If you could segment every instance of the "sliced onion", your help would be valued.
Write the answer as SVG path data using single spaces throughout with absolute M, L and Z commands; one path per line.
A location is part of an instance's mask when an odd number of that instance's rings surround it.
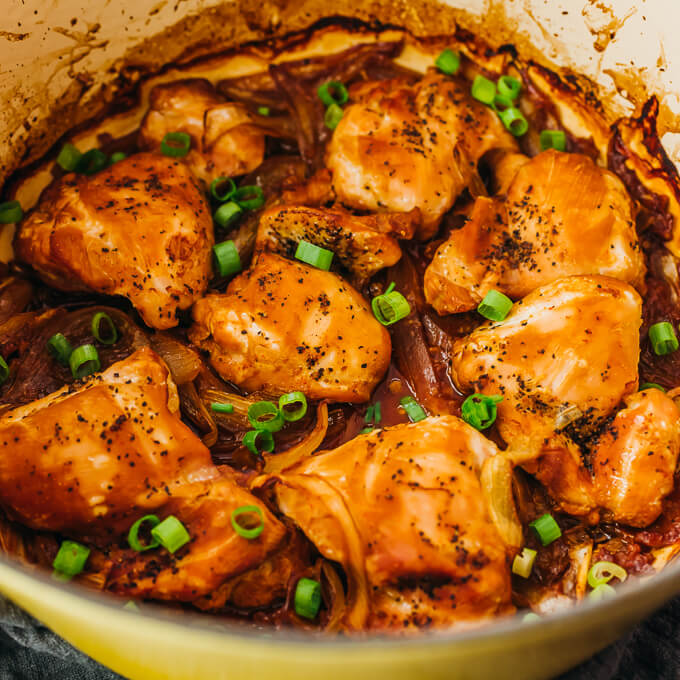
M 211 447 L 217 442 L 218 436 L 217 426 L 212 415 L 208 410 L 198 394 L 194 383 L 190 382 L 178 386 L 178 390 L 181 402 L 181 407 L 184 413 L 200 428 L 207 433 L 203 435 L 202 440 L 206 446 Z
M 199 373 L 202 367 L 202 362 L 198 353 L 167 333 L 158 332 L 150 338 L 151 346 L 166 362 L 175 382 L 179 385 L 193 381 Z
M 346 601 L 344 589 L 341 579 L 335 570 L 329 562 L 324 560 L 321 566 L 321 573 L 325 580 L 322 581 L 324 599 L 329 610 L 328 620 L 324 628 L 325 631 L 332 632 L 340 630 L 342 626 L 342 621 L 346 611 Z
M 513 473 L 511 464 L 503 455 L 499 454 L 489 458 L 483 463 L 480 478 L 483 496 L 490 516 L 502 539 L 508 547 L 517 550 L 521 547 L 523 540 L 522 528 L 516 512 L 513 494 Z
M 218 424 L 226 429 L 232 430 L 250 430 L 252 427 L 248 418 L 248 408 L 261 400 L 261 396 L 253 395 L 246 397 L 237 394 L 211 388 L 207 388 L 201 394 L 202 400 L 206 408 L 210 409 L 210 405 L 214 402 L 231 404 L 235 409 L 230 414 L 222 413 L 212 412 L 212 417 Z

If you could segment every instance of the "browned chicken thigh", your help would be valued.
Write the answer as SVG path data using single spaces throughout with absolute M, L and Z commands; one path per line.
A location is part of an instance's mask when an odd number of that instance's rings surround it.
M 138 141 L 140 148 L 158 152 L 166 133 L 183 132 L 191 136 L 191 150 L 183 159 L 195 175 L 206 184 L 210 184 L 213 179 L 244 174 L 253 170 L 263 162 L 265 148 L 265 136 L 263 131 L 256 127 L 248 110 L 243 104 L 223 101 L 209 82 L 201 79 L 192 79 L 155 86 L 150 95 L 150 107 L 141 125 Z
M 62 291 L 90 291 L 127 297 L 148 325 L 160 329 L 170 328 L 178 324 L 177 313 L 190 307 L 206 290 L 211 269 L 210 260 L 213 241 L 213 225 L 207 205 L 191 174 L 181 162 L 157 154 L 144 153 L 131 156 L 92 176 L 68 174 L 49 188 L 41 198 L 39 205 L 21 224 L 15 240 L 16 257 L 31 265 L 47 283 Z
M 309 398 L 353 402 L 365 402 L 386 371 L 390 360 L 391 344 L 389 334 L 375 318 L 361 295 L 335 273 L 321 270 L 268 253 L 261 253 L 252 267 L 231 282 L 225 294 L 211 294 L 198 301 L 193 310 L 194 324 L 189 332 L 191 341 L 210 353 L 210 361 L 221 377 L 249 391 L 263 391 L 273 395 L 300 389 Z
M 463 228 L 452 231 L 447 241 L 439 247 L 425 274 L 424 287 L 427 300 L 440 314 L 465 311 L 475 308 L 490 289 L 494 288 L 513 298 L 521 298 L 540 286 L 562 277 L 583 274 L 599 274 L 621 279 L 642 290 L 646 267 L 635 229 L 633 204 L 622 183 L 613 173 L 598 167 L 587 156 L 548 150 L 531 159 L 512 153 L 495 153 L 498 188 L 506 195 L 496 199 L 478 197 Z
M 456 417 L 432 417 L 415 424 L 400 425 L 357 437 L 332 451 L 321 452 L 275 476 L 258 478 L 256 485 L 277 481 L 275 490 L 279 508 L 299 525 L 325 558 L 341 563 L 349 578 L 349 604 L 344 623 L 350 630 L 363 628 L 405 630 L 482 620 L 495 614 L 512 611 L 508 551 L 489 515 L 478 477 L 484 462 L 498 453 L 494 444 Z
M 442 217 L 469 182 L 479 159 L 487 150 L 495 148 L 517 149 L 515 140 L 504 128 L 494 111 L 472 98 L 465 81 L 430 72 L 415 86 L 399 79 L 362 83 L 350 89 L 351 103 L 347 106 L 328 146 L 326 164 L 333 174 L 333 186 L 340 203 L 362 210 L 407 212 L 418 207 L 423 219 L 417 236 L 427 239 L 434 234 Z

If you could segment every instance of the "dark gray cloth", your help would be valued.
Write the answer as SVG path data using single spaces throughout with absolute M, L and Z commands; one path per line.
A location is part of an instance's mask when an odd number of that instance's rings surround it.
M 49 631 L 16 606 L 0 598 L 0 680 L 124 680 L 122 677 L 104 668 Z M 680 597 L 619 641 L 576 669 L 563 675 L 559 680 L 678 680 L 680 676 Z

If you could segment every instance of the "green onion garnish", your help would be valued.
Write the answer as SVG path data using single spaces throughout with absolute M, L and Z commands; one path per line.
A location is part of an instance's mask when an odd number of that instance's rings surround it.
M 228 240 L 213 246 L 213 252 L 215 267 L 221 277 L 226 277 L 238 273 L 242 268 L 239 254 L 237 248 L 232 240 Z
M 512 572 L 524 578 L 529 578 L 537 555 L 537 551 L 525 547 L 519 555 L 515 556 L 512 566 Z
M 75 171 L 82 154 L 73 144 L 65 143 L 59 153 L 56 160 L 57 164 L 63 169 L 68 172 Z
M 226 229 L 237 221 L 241 215 L 243 211 L 239 204 L 233 201 L 229 201 L 219 206 L 213 215 L 213 219 L 221 228 Z
M 521 83 L 519 79 L 511 76 L 503 75 L 498 79 L 497 88 L 499 94 L 512 100 L 517 99 L 521 90 Z
M 441 72 L 447 75 L 452 75 L 456 74 L 460 66 L 460 54 L 446 47 L 440 54 L 435 61 L 435 64 Z
M 9 378 L 10 372 L 8 365 L 5 360 L 1 355 L 0 358 L 0 385 L 4 384 L 7 380 Z
M 301 240 L 298 245 L 295 254 L 295 258 L 310 265 L 322 270 L 329 271 L 333 257 L 333 252 L 315 245 L 305 240 Z
M 74 541 L 66 540 L 62 542 L 52 565 L 57 575 L 61 577 L 71 578 L 81 573 L 84 568 L 90 553 L 90 549 L 83 545 Z
M 87 376 L 100 370 L 101 366 L 97 350 L 92 344 L 85 344 L 74 349 L 69 358 L 69 364 L 74 378 L 79 379 Z
M 494 98 L 496 94 L 496 86 L 494 82 L 481 75 L 477 75 L 472 83 L 471 92 L 472 96 L 479 101 L 489 106 L 493 105 Z
M 662 386 L 656 383 L 650 382 L 644 382 L 639 387 L 639 391 L 644 391 L 650 389 L 657 389 L 665 393 L 667 390 Z
M 379 401 L 375 403 L 374 410 L 374 417 L 373 421 L 376 425 L 380 423 L 382 419 L 381 414 L 381 404 Z
M 276 432 L 282 429 L 285 423 L 283 415 L 277 406 L 273 403 L 269 401 L 259 401 L 249 406 L 247 413 L 249 422 L 255 430 L 263 430 L 272 433 Z
M 514 103 L 509 97 L 499 94 L 494 97 L 493 108 L 499 113 L 513 107 Z
M 132 600 L 129 600 L 122 608 L 129 611 L 135 612 L 139 612 L 139 608 L 137 604 Z
M 294 598 L 294 606 L 296 614 L 310 620 L 314 619 L 317 615 L 321 605 L 321 585 L 315 580 L 303 577 L 297 582 Z
M 131 548 L 137 552 L 141 552 L 158 547 L 161 543 L 156 537 L 152 535 L 151 541 L 147 544 L 142 543 L 139 539 L 138 534 L 142 524 L 149 523 L 152 529 L 156 527 L 160 524 L 160 520 L 156 515 L 150 514 L 138 519 L 131 527 L 128 533 L 128 542 Z
M 487 395 L 476 393 L 467 397 L 461 405 L 461 416 L 464 421 L 479 431 L 489 428 L 495 421 L 497 416 L 497 404 L 503 400 L 503 397 L 499 395 Z
M 57 361 L 63 365 L 68 366 L 70 357 L 73 351 L 73 348 L 65 336 L 61 333 L 57 333 L 50 338 L 47 342 L 47 348 L 50 355 Z
M 173 553 L 190 541 L 190 535 L 182 523 L 174 516 L 170 515 L 164 519 L 161 523 L 154 527 L 151 531 L 152 538 L 159 542 L 163 547 L 171 553 Z
M 280 412 L 285 420 L 289 422 L 296 422 L 305 416 L 308 408 L 306 397 L 301 391 L 296 391 L 283 395 L 279 398 L 278 407 Z
M 107 167 L 109 163 L 108 156 L 100 150 L 95 148 L 88 151 L 81 155 L 76 165 L 75 172 L 89 176 L 93 175 Z
M 541 619 L 541 617 L 537 614 L 533 612 L 528 612 L 523 616 L 522 623 L 529 623 L 533 621 L 537 621 Z
M 479 314 L 492 321 L 501 321 L 505 319 L 512 308 L 513 304 L 510 298 L 496 290 L 490 290 L 478 306 L 477 310 Z
M 163 154 L 170 157 L 179 158 L 185 157 L 189 153 L 191 146 L 191 138 L 189 134 L 182 132 L 169 132 L 162 138 L 160 149 Z
M 530 125 L 520 110 L 514 107 L 511 107 L 501 111 L 498 111 L 498 115 L 507 130 L 514 136 L 518 137 L 526 134 Z
M 213 412 L 229 414 L 234 412 L 234 408 L 233 404 L 227 403 L 211 402 L 211 409 Z
M 99 342 L 106 345 L 114 345 L 118 338 L 118 332 L 114 323 L 108 314 L 102 312 L 98 312 L 93 317 L 91 325 L 92 336 Z M 102 324 L 104 325 L 104 329 L 102 329 Z
M 566 135 L 564 131 L 558 130 L 542 130 L 539 138 L 541 151 L 544 151 L 548 149 L 554 149 L 560 151 L 566 151 Z
M 334 131 L 342 118 L 343 114 L 343 109 L 339 105 L 335 104 L 331 104 L 326 110 L 324 117 L 324 122 L 327 128 Z
M 348 92 L 345 86 L 340 81 L 329 81 L 319 85 L 317 92 L 319 97 L 325 106 L 329 107 L 333 105 L 341 106 L 347 102 L 349 98 Z
M 594 589 L 603 584 L 607 584 L 613 578 L 617 578 L 623 583 L 626 579 L 628 574 L 624 568 L 617 564 L 607 561 L 597 561 L 590 569 L 588 573 L 587 580 L 590 587 Z
M 262 116 L 269 116 L 271 112 L 269 107 L 265 106 L 261 106 L 257 108 L 257 113 Z
M 591 591 L 588 594 L 589 599 L 597 601 L 610 598 L 616 596 L 616 592 L 614 588 L 606 583 L 604 583 L 597 586 Z
M 369 426 L 365 427 L 359 431 L 359 434 L 366 434 L 370 433 L 374 430 L 373 426 Z
M 533 528 L 543 546 L 546 546 L 550 544 L 562 535 L 560 528 L 555 519 L 548 513 L 547 513 L 531 522 L 529 526 Z
M 395 323 L 400 320 L 407 317 L 411 311 L 409 303 L 402 294 L 394 290 L 395 285 L 393 281 L 384 293 L 373 298 L 371 302 L 371 307 L 375 317 L 382 324 L 386 326 Z
M 405 396 L 400 400 L 400 404 L 405 411 L 411 422 L 415 423 L 425 419 L 427 416 L 424 410 L 412 396 Z
M 677 350 L 679 345 L 673 326 L 668 322 L 660 322 L 653 325 L 649 328 L 649 336 L 654 353 L 659 356 L 671 353 Z
M 262 534 L 265 522 L 263 513 L 260 507 L 253 505 L 245 505 L 238 508 L 231 513 L 231 524 L 234 529 L 240 536 L 249 540 L 253 540 Z M 256 515 L 259 519 L 258 523 L 254 526 L 244 526 L 238 518 L 244 515 L 249 516 Z
M 112 165 L 121 161 L 128 157 L 126 153 L 120 151 L 116 151 L 111 154 L 109 161 L 109 165 Z
M 236 186 L 233 180 L 230 178 L 222 176 L 212 181 L 210 188 L 210 193 L 214 199 L 220 202 L 224 202 L 230 199 L 236 190 Z M 219 190 L 224 187 L 222 191 Z
M 15 200 L 6 202 L 0 204 L 0 224 L 8 224 L 17 223 L 23 218 L 23 211 L 19 202 Z
M 364 419 L 366 423 L 369 423 L 373 421 L 375 408 L 374 405 L 369 405 L 366 411 L 365 417 Z
M 270 453 L 274 451 L 275 444 L 274 441 L 273 434 L 266 430 L 251 430 L 244 435 L 242 442 L 245 447 L 255 455 L 260 455 L 264 452 Z
M 232 194 L 231 199 L 238 204 L 241 209 L 246 210 L 255 210 L 261 208 L 265 202 L 263 189 L 257 185 L 241 186 Z

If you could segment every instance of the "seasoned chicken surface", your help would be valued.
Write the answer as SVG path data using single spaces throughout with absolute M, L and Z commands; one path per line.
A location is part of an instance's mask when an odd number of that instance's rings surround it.
M 427 300 L 440 314 L 465 311 L 475 308 L 490 289 L 494 288 L 514 299 L 521 298 L 537 288 L 561 277 L 583 274 L 601 274 L 625 281 L 640 289 L 644 287 L 645 263 L 635 229 L 633 204 L 622 183 L 614 174 L 597 166 L 586 156 L 549 150 L 529 159 L 518 154 L 496 154 L 498 171 L 497 181 L 505 196 L 497 199 L 478 197 L 464 226 L 451 232 L 447 241 L 439 247 L 425 274 L 424 287 Z
M 472 98 L 466 81 L 431 72 L 414 85 L 398 79 L 361 83 L 351 89 L 350 100 L 328 146 L 326 164 L 333 174 L 333 186 L 339 202 L 360 210 L 408 212 L 414 208 L 420 208 L 423 220 L 417 236 L 427 239 L 434 234 L 442 217 L 470 181 L 478 160 L 487 150 L 495 148 L 516 149 L 515 140 L 504 128 L 494 111 Z
M 190 340 L 209 353 L 212 365 L 221 377 L 247 390 L 278 394 L 295 390 L 303 391 L 308 398 L 353 402 L 365 402 L 386 371 L 390 360 L 391 344 L 389 334 L 375 318 L 363 297 L 336 274 L 318 269 L 263 252 L 251 267 L 232 281 L 225 294 L 211 294 L 198 301 L 193 310 L 194 324 L 190 331 Z
M 347 612 L 345 624 L 350 628 L 397 629 L 401 630 L 482 619 L 501 612 L 511 611 L 509 562 L 505 546 L 491 521 L 483 498 L 479 475 L 483 462 L 497 453 L 495 445 L 456 417 L 431 417 L 418 423 L 397 426 L 359 436 L 336 449 L 314 455 L 274 477 L 259 478 L 258 484 L 275 478 L 278 507 L 299 525 L 325 558 L 341 563 L 349 578 L 349 599 L 356 604 Z
M 140 148 L 155 151 L 159 150 L 163 139 L 167 133 L 183 132 L 191 136 L 191 150 L 183 159 L 195 175 L 206 184 L 222 176 L 230 177 L 247 173 L 258 167 L 263 161 L 265 149 L 265 133 L 254 125 L 251 115 L 243 104 L 223 101 L 209 82 L 201 79 L 192 79 L 155 86 L 150 94 L 150 107 L 141 125 L 138 141 Z
M 258 541 L 242 540 L 230 526 L 230 512 L 241 505 L 257 503 L 257 499 L 236 484 L 230 472 L 220 472 L 211 461 L 210 452 L 180 419 L 177 391 L 164 363 L 150 350 L 145 348 L 85 381 L 64 388 L 44 398 L 0 414 L 0 504 L 10 516 L 35 529 L 54 531 L 81 538 L 104 547 L 121 540 L 135 521 L 149 512 L 163 517 L 173 514 L 185 525 L 193 541 L 173 555 L 154 551 L 139 554 L 129 551 L 123 562 L 114 568 L 119 572 L 111 587 L 117 591 L 161 598 L 192 600 L 218 586 L 224 580 L 258 563 L 281 542 L 286 529 L 264 508 L 266 526 Z
M 262 214 L 257 232 L 256 251 L 277 252 L 292 258 L 300 241 L 304 240 L 332 251 L 345 268 L 350 271 L 359 285 L 382 269 L 396 263 L 402 255 L 397 238 L 412 238 L 419 217 L 417 212 L 403 214 L 397 213 L 360 217 L 339 209 L 324 209 L 300 206 L 284 206 L 270 209 Z
M 680 449 L 680 413 L 674 401 L 658 389 L 649 389 L 632 395 L 626 399 L 626 407 L 617 413 L 611 425 L 598 440 L 592 455 L 592 464 L 598 504 L 610 511 L 612 519 L 634 526 L 643 527 L 652 523 L 661 513 L 663 498 L 673 490 L 675 470 Z
M 91 291 L 128 298 L 148 325 L 162 330 L 177 325 L 178 311 L 187 309 L 205 292 L 211 269 L 210 261 L 213 238 L 212 220 L 204 199 L 189 171 L 181 162 L 157 154 L 141 153 L 127 158 L 92 176 L 68 174 L 52 186 L 42 197 L 38 206 L 21 224 L 15 240 L 15 250 L 18 258 L 31 265 L 47 283 L 62 291 Z

